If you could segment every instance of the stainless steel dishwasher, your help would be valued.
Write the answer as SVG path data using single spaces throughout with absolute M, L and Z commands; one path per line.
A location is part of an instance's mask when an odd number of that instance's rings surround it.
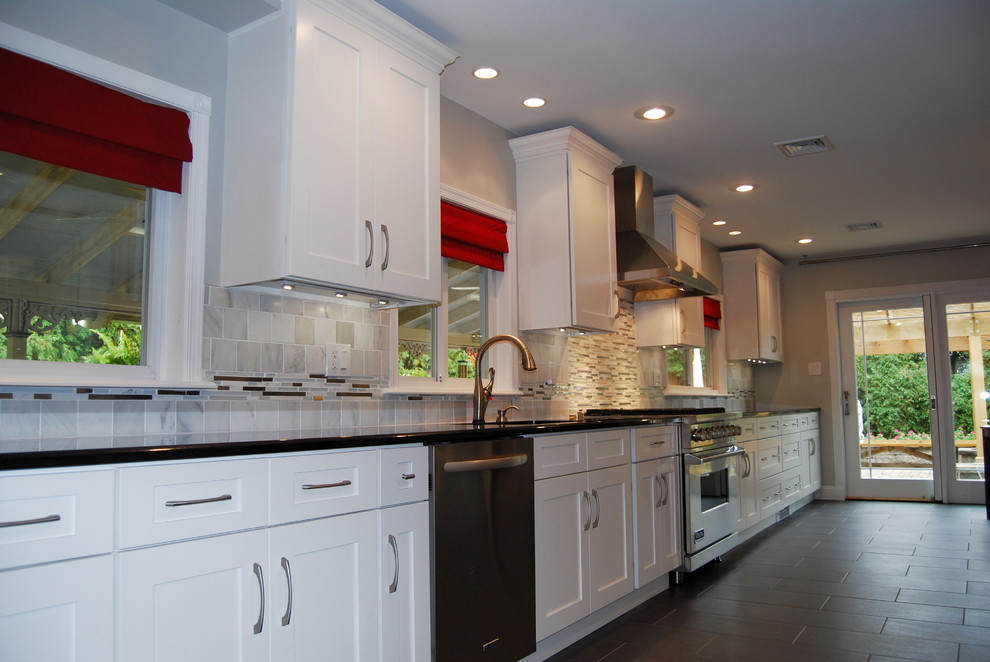
M 529 438 L 511 438 L 486 441 L 450 443 L 432 447 L 431 501 L 433 594 L 433 643 L 436 662 L 514 662 L 535 651 L 535 593 L 533 439 Z

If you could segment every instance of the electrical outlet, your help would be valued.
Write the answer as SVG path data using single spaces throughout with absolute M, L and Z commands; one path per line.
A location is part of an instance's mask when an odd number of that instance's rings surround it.
M 346 344 L 327 344 L 326 351 L 327 362 L 326 371 L 328 375 L 341 374 L 345 374 L 349 372 L 350 355 L 350 346 Z

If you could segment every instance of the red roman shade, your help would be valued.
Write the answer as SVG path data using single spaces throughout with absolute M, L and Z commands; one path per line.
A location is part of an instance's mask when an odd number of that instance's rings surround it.
M 508 252 L 507 224 L 503 221 L 441 201 L 441 253 L 443 257 L 460 260 L 495 270 L 504 271 L 504 254 Z
M 0 48 L 0 150 L 74 169 L 167 191 L 181 192 L 182 162 L 192 160 L 192 145 L 188 136 L 189 118 L 184 112 L 148 103 L 45 63 Z
M 722 317 L 720 302 L 718 300 L 707 297 L 703 297 L 703 304 L 704 326 L 707 328 L 720 329 L 720 320 Z

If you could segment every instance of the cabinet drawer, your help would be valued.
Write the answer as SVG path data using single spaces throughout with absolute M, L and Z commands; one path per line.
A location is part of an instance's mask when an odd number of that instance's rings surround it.
M 749 417 L 740 418 L 738 424 L 741 430 L 738 440 L 740 442 L 746 442 L 755 440 L 758 438 L 757 419 Z
M 118 511 L 119 520 L 118 545 L 123 548 L 198 537 L 264 526 L 268 519 L 268 459 L 250 459 L 184 463 L 121 468 L 119 472 Z
M 326 453 L 276 458 L 271 461 L 271 520 L 273 524 L 289 522 L 341 514 L 376 508 L 378 501 L 378 463 L 377 450 L 350 452 Z
M 761 439 L 778 435 L 780 434 L 780 416 L 767 416 L 757 418 L 757 438 Z
M 771 515 L 782 505 L 783 495 L 782 483 L 779 475 L 760 480 L 758 484 L 760 515 L 762 519 Z
M 425 447 L 415 447 L 413 448 L 399 448 L 381 449 L 379 457 L 379 505 L 386 506 L 428 500 L 429 450 Z
M 761 479 L 780 473 L 782 469 L 781 446 L 779 437 L 778 438 L 764 439 L 758 441 L 757 468 L 757 477 Z
M 805 427 L 802 429 L 817 429 L 819 426 L 819 412 L 809 412 L 805 415 L 803 423 Z
M 799 431 L 801 428 L 801 422 L 803 415 L 799 414 L 792 414 L 790 415 L 781 416 L 779 420 L 779 430 L 781 434 L 787 434 Z
M 800 466 L 801 460 L 801 433 L 793 433 L 781 437 L 781 470 L 786 471 Z
M 787 505 L 801 498 L 802 482 L 801 470 L 799 468 L 794 470 L 783 473 L 780 477 L 783 505 Z
M 588 457 L 588 471 L 625 464 L 629 464 L 631 451 L 629 440 L 630 436 L 630 430 L 625 428 L 591 432 L 587 433 Z
M 631 435 L 633 440 L 632 449 L 632 461 L 636 462 L 674 455 L 678 453 L 677 426 L 666 425 L 664 426 L 636 428 L 631 429 Z
M 2 475 L 0 482 L 0 568 L 7 568 L 111 552 L 113 548 L 114 508 L 114 472 L 109 470 L 86 472 Z
M 556 435 L 543 435 L 534 437 L 534 476 L 536 480 L 587 471 L 587 438 L 585 433 L 567 433 Z

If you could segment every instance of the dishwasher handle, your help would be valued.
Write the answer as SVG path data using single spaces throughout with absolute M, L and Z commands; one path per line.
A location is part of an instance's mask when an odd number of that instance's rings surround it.
M 510 468 L 520 466 L 526 464 L 528 460 L 528 454 L 516 454 L 503 456 L 479 459 L 443 462 L 443 471 L 446 473 L 455 473 L 494 470 Z

